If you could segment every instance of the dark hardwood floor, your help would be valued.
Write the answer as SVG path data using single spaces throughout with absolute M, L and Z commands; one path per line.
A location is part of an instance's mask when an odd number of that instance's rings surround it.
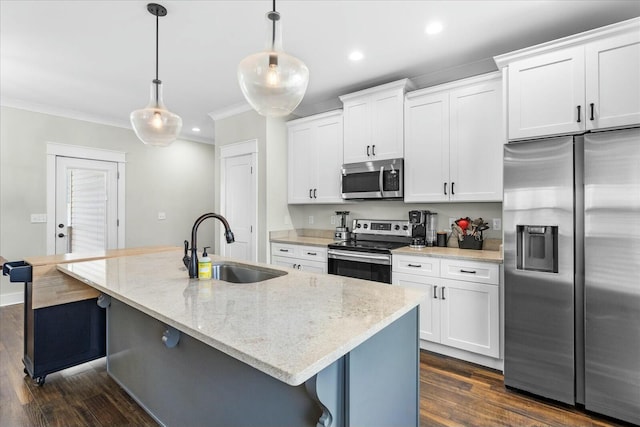
M 158 425 L 107 375 L 105 361 L 102 359 L 49 375 L 44 386 L 40 388 L 24 375 L 22 362 L 23 334 L 23 305 L 0 307 L 0 427 L 37 426 L 154 426 Z M 611 426 L 622 425 L 569 407 L 526 396 L 505 389 L 501 373 L 444 356 L 421 352 L 420 382 L 420 426 Z

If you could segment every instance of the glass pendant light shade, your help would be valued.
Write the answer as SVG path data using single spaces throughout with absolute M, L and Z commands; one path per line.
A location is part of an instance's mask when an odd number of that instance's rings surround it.
M 167 10 L 161 5 L 154 3 L 149 3 L 147 6 L 147 11 L 156 17 L 156 57 L 155 66 L 156 76 L 151 85 L 150 102 L 145 108 L 133 111 L 130 115 L 130 121 L 136 135 L 145 144 L 155 146 L 167 146 L 177 139 L 182 127 L 182 121 L 181 117 L 167 110 L 163 103 L 162 84 L 158 77 L 159 30 L 159 16 L 167 16 Z
M 130 120 L 133 128 L 138 138 L 145 144 L 155 146 L 167 146 L 177 139 L 182 127 L 182 121 L 181 117 L 167 110 L 163 103 L 162 94 L 162 83 L 158 80 L 154 80 L 151 85 L 151 95 L 150 102 L 145 108 L 133 111 L 130 115 Z
M 238 78 L 240 87 L 249 104 L 261 115 L 275 117 L 288 115 L 299 105 L 303 98 L 307 88 L 309 77 L 309 71 L 305 64 L 297 58 L 284 52 L 282 48 L 282 37 L 280 16 L 275 10 L 266 14 L 267 22 L 267 43 L 266 50 L 249 56 L 242 60 L 238 67 Z

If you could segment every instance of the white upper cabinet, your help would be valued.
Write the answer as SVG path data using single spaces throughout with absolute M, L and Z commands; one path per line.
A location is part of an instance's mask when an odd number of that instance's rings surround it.
M 581 133 L 585 131 L 628 126 L 640 123 L 640 18 L 623 22 L 494 58 L 500 68 L 507 67 L 508 93 L 508 139 L 515 140 L 557 135 Z
M 406 90 L 413 87 L 408 79 L 398 81 L 339 97 L 343 103 L 344 117 L 344 164 L 373 160 L 383 160 L 403 157 L 404 133 L 404 95 Z
M 605 39 L 591 43 L 586 46 L 586 107 L 587 129 L 593 129 L 625 126 L 640 123 L 640 24 L 635 32 Z
M 405 105 L 405 202 L 484 201 L 502 201 L 502 148 L 505 141 L 502 102 L 502 86 L 499 72 L 408 93 Z
M 341 190 L 341 171 L 343 151 L 342 147 L 343 133 L 342 111 L 338 110 L 288 122 L 288 203 L 293 204 L 330 203 L 342 203 Z
M 582 47 L 575 47 L 515 62 L 508 67 L 509 139 L 529 138 L 541 135 L 581 133 L 584 129 L 584 59 Z
M 405 107 L 406 124 L 405 137 L 405 193 L 404 202 L 449 201 L 449 195 L 445 188 L 449 181 L 449 141 L 450 137 L 449 114 L 449 92 L 440 92 L 408 98 Z

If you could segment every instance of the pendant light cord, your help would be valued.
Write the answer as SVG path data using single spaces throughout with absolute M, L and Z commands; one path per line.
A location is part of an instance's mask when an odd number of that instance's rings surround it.
M 274 48 L 275 42 L 275 31 L 276 23 L 275 19 L 273 20 L 272 21 L 272 49 Z M 276 0 L 273 0 L 273 11 L 275 14 L 276 10 Z
M 156 15 L 156 80 L 158 80 L 159 79 L 158 74 L 159 63 L 158 59 L 159 55 L 159 17 L 160 16 Z

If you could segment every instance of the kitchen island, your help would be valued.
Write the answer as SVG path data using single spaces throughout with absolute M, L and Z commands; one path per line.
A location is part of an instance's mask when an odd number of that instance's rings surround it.
M 256 283 L 232 283 L 216 280 L 201 281 L 188 278 L 180 250 L 59 265 L 59 270 L 102 292 L 101 303 L 107 307 L 107 362 L 109 374 L 160 423 L 167 425 L 273 426 L 418 425 L 418 385 L 419 359 L 418 336 L 418 306 L 424 295 L 416 290 L 336 276 L 309 273 L 280 268 L 287 275 Z M 213 263 L 231 261 L 213 255 Z

